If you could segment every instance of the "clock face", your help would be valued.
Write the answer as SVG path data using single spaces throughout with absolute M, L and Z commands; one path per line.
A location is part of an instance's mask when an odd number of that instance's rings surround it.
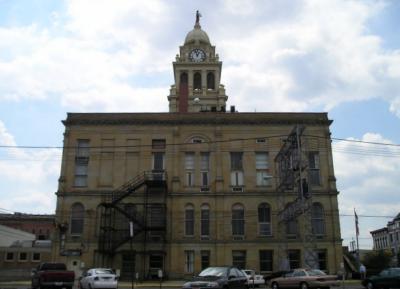
M 205 61 L 206 57 L 206 55 L 204 51 L 200 49 L 196 48 L 197 49 L 193 49 L 189 54 L 189 59 L 194 62 L 201 62 Z

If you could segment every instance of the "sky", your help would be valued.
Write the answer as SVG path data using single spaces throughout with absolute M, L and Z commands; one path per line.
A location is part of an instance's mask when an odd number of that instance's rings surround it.
M 172 64 L 187 33 L 193 28 L 196 10 L 200 10 L 202 29 L 207 32 L 223 63 L 222 78 L 228 97 L 228 105 L 235 105 L 240 112 L 286 112 L 326 112 L 333 121 L 331 128 L 332 138 L 391 144 L 380 145 L 334 140 L 333 149 L 343 244 L 347 245 L 355 237 L 354 208 L 359 215 L 360 249 L 372 248 L 370 231 L 383 227 L 400 211 L 400 147 L 395 145 L 400 143 L 400 1 L 305 0 L 253 1 L 243 0 L 219 1 L 149 0 L 143 1 L 65 0 L 0 0 L 0 146 L 62 146 L 64 128 L 61 122 L 68 112 L 166 112 L 168 108 L 167 96 L 173 83 Z M 0 149 L 0 212 L 54 213 L 58 178 L 60 171 L 61 149 L 4 148 Z

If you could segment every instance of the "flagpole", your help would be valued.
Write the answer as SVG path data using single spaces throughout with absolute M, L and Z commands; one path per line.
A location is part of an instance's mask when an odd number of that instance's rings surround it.
M 358 216 L 354 207 L 355 222 L 356 232 L 356 241 L 357 255 L 356 253 L 357 258 L 357 262 L 358 264 L 356 265 L 360 266 L 361 262 L 360 264 L 360 259 L 359 242 L 359 229 Z

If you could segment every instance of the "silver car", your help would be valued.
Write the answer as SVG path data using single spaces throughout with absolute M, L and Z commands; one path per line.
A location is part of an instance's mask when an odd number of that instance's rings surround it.
M 113 289 L 118 287 L 118 277 L 112 269 L 104 268 L 94 268 L 90 269 L 83 274 L 79 282 L 81 289 L 94 289 L 109 288 Z

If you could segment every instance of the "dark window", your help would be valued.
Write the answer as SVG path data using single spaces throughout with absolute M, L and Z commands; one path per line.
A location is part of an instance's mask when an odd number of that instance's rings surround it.
M 81 203 L 76 203 L 72 205 L 71 210 L 71 227 L 70 231 L 71 235 L 80 235 L 83 233 L 84 225 L 84 207 Z
M 27 261 L 28 255 L 26 252 L 20 252 L 19 255 L 19 261 Z
M 188 82 L 188 74 L 185 72 L 183 72 L 180 77 L 180 83 L 183 84 L 187 84 Z
M 245 224 L 244 215 L 244 208 L 242 205 L 238 204 L 232 207 L 232 235 L 235 236 L 244 236 L 244 222 Z
M 260 250 L 259 252 L 260 270 L 261 271 L 273 271 L 273 251 L 271 250 Z
M 288 253 L 288 257 L 289 261 L 290 269 L 293 269 L 300 268 L 300 250 L 289 250 Z
M 325 234 L 325 230 L 324 211 L 322 205 L 319 203 L 313 203 L 312 208 L 311 216 L 312 220 L 312 230 L 313 234 L 318 235 L 323 235 Z
M 13 261 L 14 259 L 14 253 L 12 252 L 7 252 L 6 255 L 6 261 Z
M 264 203 L 259 205 L 258 210 L 259 233 L 260 236 L 266 236 L 271 235 L 271 218 L 270 207 L 268 204 Z
M 40 261 L 41 259 L 41 254 L 36 252 L 35 252 L 33 253 L 32 254 L 32 261 Z
M 210 251 L 201 251 L 201 269 L 203 270 L 210 266 Z
M 150 268 L 156 268 L 163 269 L 163 255 L 157 254 L 151 254 L 149 258 L 149 264 Z
M 246 251 L 242 250 L 236 250 L 232 251 L 232 264 L 240 269 L 245 269 L 246 267 Z
M 210 211 L 208 205 L 203 205 L 201 208 L 201 236 L 204 237 L 208 237 L 210 234 Z
M 194 234 L 194 209 L 192 205 L 188 205 L 185 209 L 185 235 L 188 236 L 193 236 Z
M 193 77 L 193 89 L 201 89 L 202 87 L 202 78 L 200 73 L 198 72 L 196 72 Z
M 153 153 L 153 170 L 160 171 L 164 170 L 164 153 L 160 152 L 155 152 L 157 153 Z
M 327 270 L 327 255 L 325 250 L 321 250 L 317 252 L 318 263 L 320 271 L 321 270 Z
M 241 152 L 231 152 L 231 171 L 239 171 L 243 170 L 243 163 L 242 161 L 243 157 L 243 153 Z
M 137 209 L 136 210 L 136 205 L 131 203 L 128 203 L 124 205 L 124 209 L 126 213 L 129 217 L 130 218 L 132 219 L 136 217 Z
M 215 79 L 214 74 L 213 72 L 209 72 L 207 75 L 207 88 L 210 89 L 215 89 Z

